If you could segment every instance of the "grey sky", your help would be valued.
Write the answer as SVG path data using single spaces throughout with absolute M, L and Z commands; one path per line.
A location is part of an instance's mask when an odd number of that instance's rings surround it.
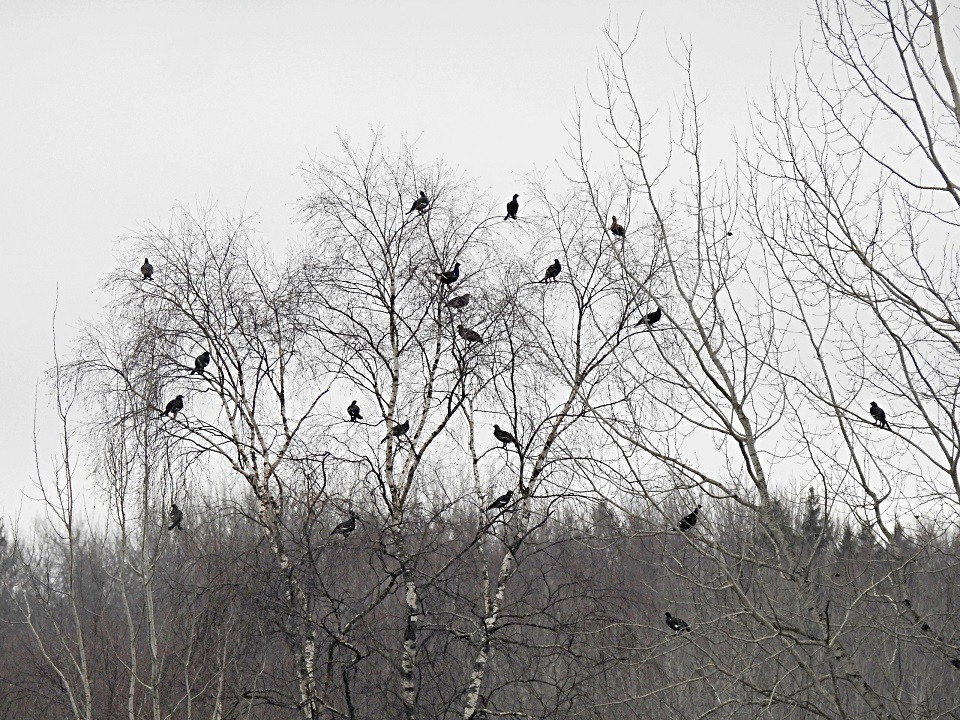
M 0 3 L 0 268 L 3 421 L 0 433 L 2 516 L 17 512 L 22 491 L 30 493 L 34 475 L 32 424 L 34 398 L 41 371 L 52 363 L 51 318 L 59 285 L 59 344 L 65 354 L 78 326 L 98 314 L 100 280 L 114 265 L 117 240 L 150 220 L 164 220 L 173 204 L 215 203 L 223 211 L 257 213 L 262 234 L 279 247 L 303 234 L 292 220 L 302 186 L 296 168 L 311 155 L 337 152 L 336 129 L 363 140 L 372 126 L 382 128 L 390 144 L 405 134 L 425 157 L 441 157 L 506 200 L 519 189 L 519 176 L 563 158 L 575 95 L 588 105 L 587 84 L 603 42 L 601 28 L 609 14 L 629 31 L 642 15 L 634 73 L 647 108 L 666 108 L 681 85 L 666 47 L 686 36 L 693 44 L 697 85 L 707 93 L 711 140 L 726 144 L 738 124 L 744 133 L 748 98 L 764 99 L 771 74 L 790 73 L 808 3 L 783 0 L 692 0 L 597 3 L 562 1 L 525 3 L 271 2 L 104 2 L 96 4 L 5 0 Z M 42 387 L 39 398 L 40 429 L 45 448 L 55 448 L 49 396 Z M 143 259 L 129 258 L 132 269 Z

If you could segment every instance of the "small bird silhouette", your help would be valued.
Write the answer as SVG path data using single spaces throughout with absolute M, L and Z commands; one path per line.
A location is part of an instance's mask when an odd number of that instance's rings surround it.
M 183 396 L 178 394 L 174 399 L 170 400 L 166 405 L 164 411 L 161 415 L 161 417 L 169 415 L 174 418 L 184 407 Z
M 658 306 L 656 310 L 645 315 L 637 324 L 637 326 L 644 326 L 651 327 L 658 322 L 659 322 L 662 316 L 662 309 Z
M 205 351 L 198 355 L 195 359 L 194 369 L 191 372 L 191 374 L 197 373 L 203 375 L 205 368 L 209 365 L 211 358 L 209 351 Z
M 154 269 L 152 265 L 146 257 L 143 264 L 140 269 L 144 280 L 151 280 L 153 275 Z
M 352 400 L 347 408 L 347 412 L 351 422 L 355 422 L 363 419 L 361 412 L 356 400 Z
M 491 503 L 487 506 L 486 510 L 501 509 L 506 507 L 511 502 L 514 492 L 510 490 L 498 497 Z
M 429 199 L 424 191 L 421 191 L 419 196 L 413 203 L 407 214 L 410 214 L 415 211 L 422 215 L 423 215 L 430 203 Z
M 394 426 L 387 434 L 381 442 L 381 444 L 387 440 L 390 436 L 398 438 L 403 436 L 409 431 L 409 420 L 405 420 L 404 422 Z
M 356 523 L 357 517 L 355 513 L 351 511 L 348 518 L 342 521 L 335 527 L 331 533 L 331 536 L 339 534 L 346 538 L 356 529 Z
M 671 528 L 671 531 L 676 531 L 685 532 L 693 528 L 697 524 L 699 512 L 702 507 L 703 506 L 698 504 L 695 509 L 695 510 L 683 517 L 677 525 L 676 527 Z
M 959 669 L 960 669 L 960 658 L 955 659 L 951 660 L 951 664 L 954 668 Z
M 176 503 L 172 503 L 171 508 L 169 512 L 169 516 L 171 520 L 171 525 L 167 528 L 170 532 L 175 529 L 182 529 L 181 524 L 183 517 L 183 513 L 177 505 Z
M 455 262 L 453 269 L 434 274 L 439 280 L 441 284 L 448 286 L 452 284 L 458 280 L 460 275 L 460 262 Z
M 519 209 L 518 194 L 514 194 L 512 200 L 508 202 L 506 207 L 507 211 L 507 214 L 504 218 L 504 220 L 510 219 L 517 220 L 516 216 Z
M 612 216 L 612 222 L 609 229 L 613 235 L 621 238 L 625 238 L 625 231 L 624 227 L 617 222 L 617 216 Z
M 457 329 L 461 338 L 468 342 L 482 342 L 483 338 L 480 334 L 473 330 L 465 327 L 464 325 L 460 324 Z
M 493 428 L 493 432 L 496 439 L 504 445 L 511 443 L 519 447 L 519 443 L 514 435 L 508 431 L 500 428 L 496 423 Z
M 559 259 L 554 259 L 553 263 L 548 266 L 545 272 L 542 282 L 547 282 L 551 280 L 555 280 L 558 275 L 560 274 L 562 267 Z
M 452 298 L 445 303 L 446 307 L 454 309 L 461 309 L 470 303 L 471 295 L 468 293 Z
M 672 616 L 670 612 L 666 612 L 665 615 L 666 625 L 678 635 L 684 632 L 690 632 L 691 630 L 688 624 L 682 619 Z
M 886 415 L 884 410 L 878 406 L 876 402 L 871 402 L 869 411 L 874 420 L 874 425 L 883 428 L 890 430 L 891 429 L 886 419 Z

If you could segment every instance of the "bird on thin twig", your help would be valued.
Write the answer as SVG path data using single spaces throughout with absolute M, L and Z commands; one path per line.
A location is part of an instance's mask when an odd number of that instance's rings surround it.
M 409 431 L 409 420 L 405 420 L 404 422 L 394 426 L 387 434 L 381 442 L 381 444 L 391 437 L 395 437 L 398 438 L 403 436 Z
M 342 521 L 335 527 L 331 533 L 331 536 L 339 534 L 346 538 L 356 529 L 356 525 L 357 515 L 351 510 L 348 518 Z
M 621 238 L 625 238 L 625 228 L 617 222 L 617 217 L 612 215 L 612 222 L 609 229 L 613 235 Z
M 169 512 L 169 516 L 171 520 L 171 525 L 166 528 L 170 531 L 176 529 L 182 529 L 181 524 L 183 517 L 183 513 L 177 505 L 176 503 L 172 503 L 171 508 Z
M 559 259 L 554 259 L 553 263 L 548 266 L 541 282 L 547 282 L 551 280 L 555 280 L 560 273 L 562 267 Z
M 886 419 L 886 414 L 884 410 L 878 406 L 876 402 L 871 402 L 869 411 L 874 420 L 874 425 L 883 428 L 890 430 L 890 426 Z
M 480 334 L 473 330 L 465 327 L 464 325 L 460 324 L 457 329 L 461 338 L 468 342 L 482 342 L 483 338 Z
M 431 202 L 424 191 L 421 191 L 419 196 L 413 203 L 407 214 L 410 214 L 416 210 L 422 216 Z
M 671 532 L 679 531 L 681 532 L 685 532 L 693 528 L 697 523 L 700 510 L 703 506 L 698 504 L 695 509 L 695 510 L 681 518 L 680 522 L 675 527 L 671 528 Z
M 446 307 L 454 309 L 461 309 L 470 303 L 471 295 L 468 293 L 452 298 L 445 303 Z
M 518 194 L 514 194 L 512 200 L 508 202 L 506 207 L 507 211 L 507 214 L 504 218 L 504 220 L 510 219 L 517 220 L 516 216 L 519 209 Z
M 140 269 L 144 280 L 151 280 L 153 275 L 154 269 L 152 265 L 146 257 L 143 264 Z
M 205 368 L 209 365 L 211 358 L 209 351 L 204 351 L 195 358 L 194 369 L 190 371 L 193 375 L 195 373 L 203 375 Z
M 488 511 L 496 509 L 504 509 L 510 502 L 514 494 L 512 490 L 508 490 L 507 492 L 498 497 L 491 503 L 487 506 L 486 510 Z
M 161 416 L 162 417 L 169 415 L 173 418 L 184 408 L 183 395 L 178 395 L 166 404 L 165 409 Z
M 456 262 L 452 270 L 443 271 L 433 274 L 438 278 L 440 283 L 447 286 L 451 285 L 459 279 L 460 273 L 460 263 Z
M 361 412 L 356 400 L 352 400 L 347 408 L 347 412 L 351 422 L 355 422 L 363 419 Z
M 493 431 L 495 438 L 505 446 L 510 442 L 519 448 L 519 443 L 514 435 L 508 431 L 500 428 L 496 423 L 493 427 Z
M 637 326 L 644 326 L 652 328 L 653 325 L 660 321 L 662 314 L 662 309 L 658 306 L 656 310 L 645 315 L 637 324 Z
M 677 617 L 672 616 L 670 612 L 666 612 L 665 615 L 666 625 L 678 635 L 684 632 L 691 632 L 689 625 L 683 620 Z

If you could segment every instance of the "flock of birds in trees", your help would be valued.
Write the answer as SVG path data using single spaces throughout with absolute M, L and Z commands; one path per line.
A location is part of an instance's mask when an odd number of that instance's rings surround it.
M 461 263 L 456 261 L 451 269 L 433 273 L 442 287 L 448 289 L 460 279 Z M 348 517 L 339 523 L 330 534 L 346 538 L 356 530 L 358 515 L 350 509 Z M 696 526 L 702 506 L 698 504 L 692 512 L 684 516 L 670 532 L 686 533 Z M 514 445 L 519 453 L 520 443 L 512 433 L 494 423 L 493 434 L 506 450 L 508 445 Z M 690 624 L 666 611 L 665 624 L 678 635 L 691 631 Z M 504 510 L 513 502 L 514 490 L 509 490 L 490 502 L 485 511 Z M 426 214 L 431 202 L 425 191 L 421 191 L 406 214 Z M 179 394 L 167 403 L 161 417 L 175 417 L 184 408 L 184 396 Z M 890 430 L 885 411 L 872 401 L 869 410 L 876 427 Z M 379 444 L 384 443 L 391 438 L 399 439 L 407 435 L 411 425 L 407 419 L 391 428 Z M 456 330 L 459 336 L 468 343 L 483 343 L 483 335 L 459 323 Z M 194 359 L 194 367 L 190 373 L 203 375 L 211 360 L 210 352 L 205 350 Z M 545 270 L 541 283 L 556 281 L 562 270 L 560 259 L 555 259 Z M 658 305 L 655 310 L 644 315 L 636 325 L 651 328 L 662 319 L 662 309 Z M 445 307 L 456 310 L 466 307 L 472 298 L 469 292 L 445 300 Z M 167 530 L 182 529 L 183 511 L 173 502 L 169 514 L 171 522 Z M 518 193 L 507 203 L 504 221 L 516 220 L 519 209 Z M 350 423 L 363 420 L 360 407 L 355 399 L 346 407 Z M 614 237 L 626 239 L 625 227 L 613 215 L 609 230 Z M 144 281 L 153 280 L 154 268 L 147 257 L 140 269 Z M 954 660 L 952 664 L 960 670 L 960 660 Z

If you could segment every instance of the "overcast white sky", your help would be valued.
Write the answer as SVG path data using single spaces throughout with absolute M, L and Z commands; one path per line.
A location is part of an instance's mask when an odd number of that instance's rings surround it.
M 575 96 L 583 100 L 603 42 L 601 28 L 609 15 L 629 29 L 640 19 L 641 38 L 633 71 L 648 108 L 667 107 L 681 87 L 667 47 L 685 37 L 693 44 L 697 84 L 708 93 L 711 139 L 726 144 L 738 125 L 744 133 L 749 99 L 764 99 L 771 76 L 792 73 L 802 23 L 810 12 L 807 0 L 643 0 L 590 3 L 567 0 L 521 3 L 483 2 L 124 2 L 74 3 L 39 0 L 0 0 L 0 311 L 2 420 L 0 424 L 0 516 L 28 510 L 34 490 L 33 417 L 36 397 L 44 449 L 56 447 L 50 400 L 40 375 L 52 362 L 51 319 L 59 290 L 58 343 L 65 354 L 80 324 L 96 317 L 100 304 L 99 283 L 114 264 L 117 241 L 149 220 L 164 220 L 174 204 L 214 203 L 223 211 L 257 213 L 261 233 L 279 248 L 304 233 L 293 221 L 296 201 L 304 191 L 296 168 L 312 155 L 337 152 L 337 129 L 364 140 L 372 127 L 382 127 L 388 140 L 408 136 L 424 157 L 441 157 L 505 199 L 516 191 L 518 177 L 562 159 Z

